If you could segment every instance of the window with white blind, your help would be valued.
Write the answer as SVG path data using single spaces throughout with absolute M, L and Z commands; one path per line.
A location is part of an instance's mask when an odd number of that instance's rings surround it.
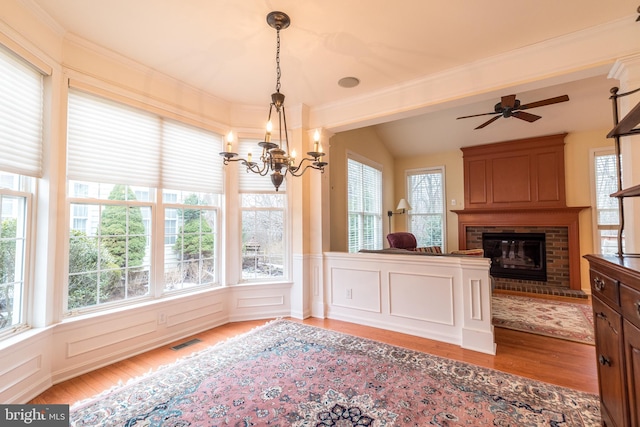
M 381 249 L 383 245 L 382 226 L 382 168 L 363 158 L 348 153 L 347 167 L 348 226 L 348 249 L 350 253 L 357 252 L 362 249 Z
M 31 201 L 35 196 L 36 180 L 42 176 L 43 121 L 44 79 L 43 75 L 21 59 L 0 47 L 0 136 L 1 140 L 0 159 L 0 338 L 8 336 L 26 325 L 27 296 L 29 292 L 29 268 L 33 262 L 30 257 L 29 242 L 30 231 L 36 224 L 32 224 Z
M 286 178 L 276 192 L 269 177 L 246 171 L 246 167 L 238 163 L 238 178 L 240 195 L 239 199 L 241 215 L 241 261 L 241 281 L 264 281 L 283 280 L 286 276 L 289 255 L 286 236 L 287 203 L 286 186 Z M 247 159 L 250 152 L 253 159 L 258 159 L 262 155 L 256 140 L 243 140 L 239 142 L 238 152 L 241 157 Z
M 607 149 L 594 151 L 593 156 L 592 167 L 594 180 L 593 185 L 593 195 L 595 210 L 594 220 L 595 224 L 594 250 L 598 253 L 607 254 L 615 254 L 618 250 L 618 230 L 620 221 L 619 212 L 619 202 L 617 198 L 609 196 L 614 192 L 618 191 L 616 155 L 613 149 Z M 624 236 L 622 243 L 624 249 Z
M 445 202 L 444 167 L 432 168 L 408 171 L 406 175 L 407 183 L 407 195 L 408 203 L 412 208 L 408 213 L 408 230 L 416 236 L 418 247 L 431 246 L 439 246 L 444 253 L 445 209 Z
M 71 313 L 137 301 L 149 296 L 219 284 L 217 241 L 223 179 L 222 168 L 213 167 L 222 149 L 222 139 L 220 135 L 167 118 L 160 115 L 79 90 L 71 89 L 69 96 L 67 157 L 68 167 L 70 220 L 67 310 Z

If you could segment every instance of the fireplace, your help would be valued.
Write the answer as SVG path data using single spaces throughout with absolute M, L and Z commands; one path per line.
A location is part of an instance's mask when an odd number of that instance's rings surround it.
M 547 282 L 545 233 L 482 233 L 482 246 L 485 257 L 491 259 L 490 273 L 493 277 Z
M 546 237 L 541 243 L 546 249 L 538 250 L 538 243 L 528 238 L 499 237 L 492 245 L 495 255 L 484 254 L 494 260 L 491 275 L 496 278 L 496 288 L 528 292 L 583 296 L 581 277 L 579 214 L 586 206 L 566 206 L 564 158 L 564 134 L 558 134 L 462 148 L 464 172 L 464 209 L 452 211 L 458 215 L 458 247 L 462 249 L 485 248 L 482 239 L 482 233 L 542 233 Z M 529 277 L 513 278 L 512 274 L 521 274 L 522 270 L 528 270 Z M 513 250 L 513 258 L 508 257 Z M 505 254 L 503 259 L 503 240 Z

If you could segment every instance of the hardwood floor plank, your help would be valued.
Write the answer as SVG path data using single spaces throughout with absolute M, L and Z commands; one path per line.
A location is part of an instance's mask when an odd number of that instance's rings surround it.
M 497 352 L 495 356 L 463 349 L 456 345 L 420 338 L 409 335 L 335 320 L 311 318 L 303 320 L 289 319 L 306 324 L 337 331 L 477 365 L 591 393 L 598 393 L 595 350 L 593 346 L 499 328 L 495 329 Z M 70 404 L 97 394 L 117 384 L 142 375 L 161 366 L 169 364 L 179 359 L 262 325 L 269 320 L 237 322 L 224 325 L 110 365 L 53 386 L 30 402 L 43 404 L 66 403 Z M 200 342 L 177 351 L 170 347 L 198 337 Z

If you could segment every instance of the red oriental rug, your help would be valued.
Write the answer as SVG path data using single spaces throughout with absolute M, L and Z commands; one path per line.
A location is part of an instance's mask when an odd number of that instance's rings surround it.
M 500 327 L 577 342 L 593 345 L 595 341 L 594 334 L 594 324 L 592 306 L 588 304 L 573 303 L 562 301 L 511 295 L 493 295 L 492 304 L 493 325 Z
M 599 405 L 597 396 L 419 352 L 294 322 L 278 320 L 210 348 L 94 398 L 74 405 L 71 412 L 71 426 L 314 426 L 318 427 L 395 426 L 596 426 L 600 425 Z

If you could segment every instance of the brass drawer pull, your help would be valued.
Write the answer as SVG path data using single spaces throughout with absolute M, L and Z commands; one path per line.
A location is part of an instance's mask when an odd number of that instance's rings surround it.
M 636 301 L 634 304 L 636 309 L 636 314 L 637 314 L 639 318 L 640 316 L 640 301 Z
M 598 312 L 597 314 L 596 312 L 596 317 L 600 319 L 606 320 L 607 318 L 606 314 L 602 312 Z
M 610 366 L 611 366 L 611 360 L 602 355 L 601 354 L 598 358 L 598 362 L 603 366 L 607 365 Z
M 595 289 L 599 291 L 603 291 L 605 287 L 605 281 L 599 278 L 600 277 L 595 277 L 593 280 Z

